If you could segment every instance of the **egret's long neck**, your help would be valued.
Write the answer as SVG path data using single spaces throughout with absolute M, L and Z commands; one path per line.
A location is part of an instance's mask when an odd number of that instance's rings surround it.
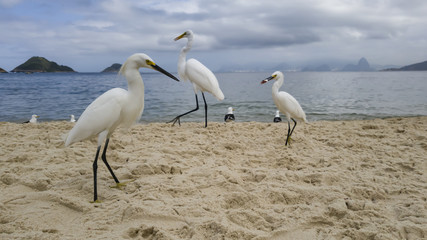
M 182 48 L 181 54 L 182 53 L 184 53 L 184 57 L 185 56 L 187 52 L 191 49 L 193 41 L 193 36 L 191 35 L 187 38 L 188 40 L 186 46 Z
M 186 80 L 184 76 L 185 76 L 185 72 L 186 58 L 187 53 L 191 50 L 193 39 L 191 35 L 188 39 L 186 46 L 183 47 L 180 54 L 178 61 L 178 71 L 180 78 Z
M 125 73 L 125 77 L 127 78 L 128 86 L 128 91 L 132 99 L 138 101 L 144 101 L 144 84 L 140 73 L 138 69 L 136 68 L 130 68 L 132 69 L 127 69 Z
M 121 125 L 126 128 L 130 127 L 135 121 L 139 120 L 142 114 L 144 107 L 144 84 L 142 80 L 141 74 L 139 72 L 138 67 L 135 63 L 131 62 L 125 65 L 126 68 L 121 73 L 126 77 L 128 84 L 128 89 L 127 94 L 123 95 L 123 101 L 121 101 L 122 106 L 121 111 L 122 120 Z
M 272 94 L 274 95 L 279 93 L 279 89 L 282 85 L 284 81 L 284 78 L 283 77 L 279 77 L 275 82 L 273 85 L 272 90 Z

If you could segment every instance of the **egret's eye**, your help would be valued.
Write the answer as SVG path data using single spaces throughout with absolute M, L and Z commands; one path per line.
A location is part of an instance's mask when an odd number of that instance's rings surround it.
M 150 60 L 147 59 L 146 62 L 147 65 L 152 66 L 157 65 L 155 63 Z
M 275 74 L 271 76 L 273 77 L 271 78 L 275 78 L 274 79 L 278 76 Z

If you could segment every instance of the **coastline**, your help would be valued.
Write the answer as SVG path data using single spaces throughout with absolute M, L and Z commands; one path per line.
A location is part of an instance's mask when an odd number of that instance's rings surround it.
M 427 160 L 427 116 L 416 117 L 342 121 L 318 121 L 307 124 L 298 123 L 290 147 L 284 146 L 287 129 L 287 123 L 240 122 L 228 123 L 209 122 L 206 130 L 201 122 L 184 122 L 180 127 L 162 123 L 135 124 L 127 133 L 119 130 L 113 134 L 107 154 L 108 161 L 121 181 L 132 180 L 122 189 L 109 188 L 115 183 L 100 160 L 98 172 L 98 193 L 102 203 L 91 204 L 93 187 L 92 163 L 96 148 L 96 138 L 65 148 L 61 138 L 74 124 L 64 121 L 42 122 L 38 124 L 0 123 L 0 238 L 48 239 L 53 238 L 97 239 L 114 238 L 185 239 L 420 239 L 427 236 Z

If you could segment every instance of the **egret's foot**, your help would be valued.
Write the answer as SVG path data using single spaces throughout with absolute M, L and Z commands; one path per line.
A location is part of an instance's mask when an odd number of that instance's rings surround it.
M 289 145 L 290 146 L 291 141 L 293 141 L 291 137 L 290 136 L 287 140 L 285 145 Z
M 115 188 L 120 189 L 128 183 L 135 181 L 136 180 L 130 180 L 128 181 L 121 182 L 119 183 L 115 183 L 117 184 L 109 187 L 111 188 Z
M 172 121 L 172 125 L 173 127 L 176 123 L 177 121 L 180 127 L 180 117 L 177 117 L 172 120 L 166 123 L 171 123 Z
M 99 200 L 94 200 L 96 201 L 90 201 L 90 203 L 103 203 Z

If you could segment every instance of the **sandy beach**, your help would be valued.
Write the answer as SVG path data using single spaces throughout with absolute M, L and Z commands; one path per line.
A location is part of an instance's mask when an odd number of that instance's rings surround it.
M 285 146 L 286 124 L 250 122 L 220 123 L 210 122 L 206 130 L 201 122 L 184 123 L 179 127 L 164 123 L 137 124 L 127 131 L 116 131 L 111 139 L 107 157 L 119 180 L 129 183 L 120 189 L 112 188 L 114 181 L 103 163 L 99 160 L 98 177 L 98 193 L 101 203 L 90 203 L 93 197 L 93 183 L 92 164 L 96 149 L 96 139 L 78 143 L 66 148 L 60 137 L 72 128 L 73 123 L 62 121 L 33 124 L 0 123 L 0 239 L 275 239 L 427 239 L 427 117 L 414 117 L 352 121 L 320 121 L 307 124 L 298 124 L 290 146 Z

